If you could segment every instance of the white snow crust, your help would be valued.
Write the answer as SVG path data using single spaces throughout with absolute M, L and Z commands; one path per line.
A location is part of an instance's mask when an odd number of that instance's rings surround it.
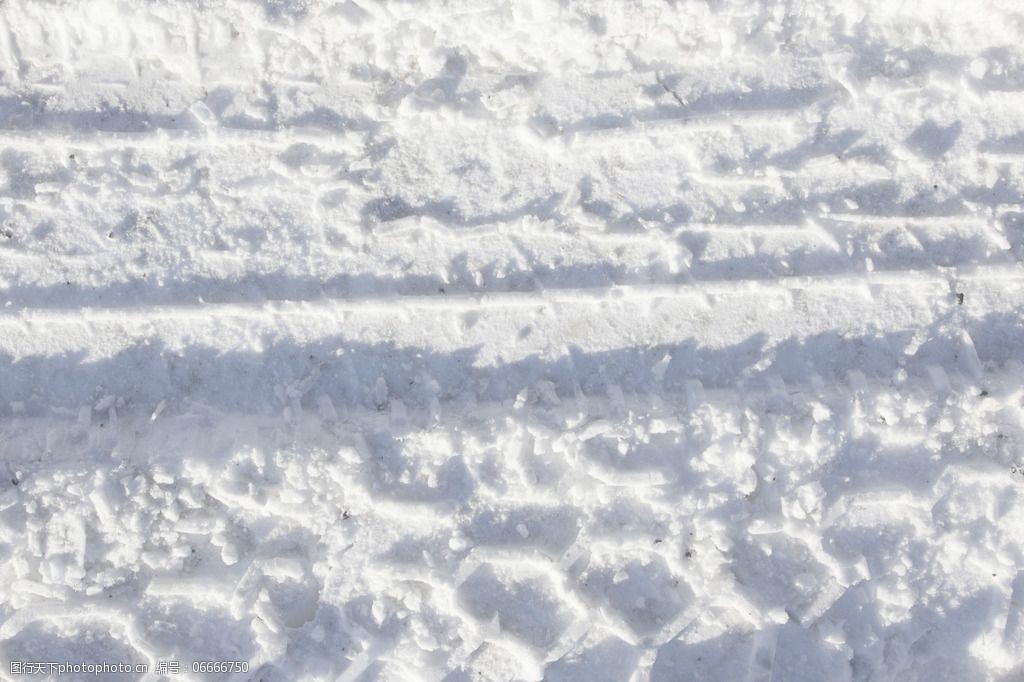
M 143 663 L 148 673 L 68 674 L 50 679 L 319 681 L 796 682 L 1024 681 L 1024 6 L 1017 0 L 60 0 L 3 0 L 0 12 L 0 679 L 15 682 L 19 662 Z M 247 672 L 193 673 L 199 661 L 244 661 Z

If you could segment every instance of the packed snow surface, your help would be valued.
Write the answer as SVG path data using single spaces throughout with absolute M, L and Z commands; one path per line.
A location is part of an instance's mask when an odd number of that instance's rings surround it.
M 1024 6 L 1017 0 L 222 0 L 4 0 L 0 23 L 0 679 L 35 679 L 15 669 L 31 662 L 146 664 L 148 672 L 64 674 L 58 679 L 328 681 L 792 682 L 1024 680 Z M 235 662 L 237 670 L 196 672 L 195 663 Z

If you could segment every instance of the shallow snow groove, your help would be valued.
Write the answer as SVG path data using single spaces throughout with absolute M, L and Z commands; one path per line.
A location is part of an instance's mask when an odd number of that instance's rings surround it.
M 753 1 L 229 0 L 221 3 L 6 0 L 0 11 L 0 678 L 14 680 L 12 661 L 149 662 L 152 673 L 110 679 L 383 680 L 744 680 L 1019 680 L 1024 673 L 1024 382 L 1024 9 L 1010 0 L 914 3 Z M 247 674 L 160 676 L 157 663 L 245 660 Z

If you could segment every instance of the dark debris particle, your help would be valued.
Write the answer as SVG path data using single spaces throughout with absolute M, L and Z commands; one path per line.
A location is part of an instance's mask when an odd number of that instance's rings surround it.
M 12 485 L 17 486 L 19 485 L 19 481 L 16 479 L 11 479 L 11 481 Z
M 990 393 L 986 390 L 984 389 L 980 392 L 979 397 L 987 397 L 989 394 Z
M 694 554 L 693 550 L 687 549 L 683 555 L 687 558 L 692 558 Z
M 958 292 L 956 295 L 957 300 L 959 305 L 963 305 L 965 296 L 963 292 Z
M 653 543 L 656 544 L 660 544 L 664 541 L 662 539 L 658 538 L 659 539 L 654 539 Z
M 342 514 L 342 519 L 345 520 L 350 519 L 351 515 L 350 511 L 346 510 L 344 510 Z

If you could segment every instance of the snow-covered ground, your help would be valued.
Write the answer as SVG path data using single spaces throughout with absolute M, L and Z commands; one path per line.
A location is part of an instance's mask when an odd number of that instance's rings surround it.
M 147 664 L 148 673 L 62 675 L 85 680 L 433 681 L 782 682 L 1024 680 L 1024 8 L 1018 0 L 435 0 L 3 1 L 0 23 L 0 679 L 42 679 L 15 673 L 23 662 Z M 192 673 L 202 661 L 238 661 L 248 672 Z

